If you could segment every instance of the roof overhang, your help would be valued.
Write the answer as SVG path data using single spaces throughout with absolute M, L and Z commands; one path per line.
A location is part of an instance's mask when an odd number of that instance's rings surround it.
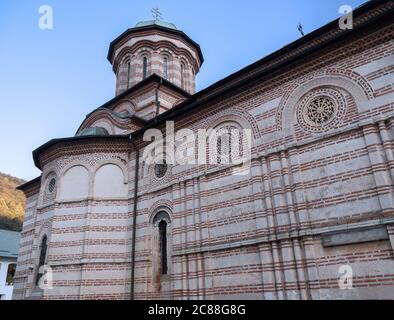
M 129 89 L 113 98 L 91 112 L 87 114 L 85 119 L 78 128 L 77 132 L 79 132 L 88 118 L 98 111 L 105 109 L 112 111 L 112 108 L 124 99 L 129 97 L 135 92 L 143 88 L 152 84 L 156 84 L 162 86 L 164 86 L 177 93 L 184 97 L 187 101 L 191 96 L 190 94 L 181 88 L 175 85 L 171 82 L 167 80 L 156 74 L 153 74 L 141 81 Z M 135 115 L 126 116 L 122 118 L 134 118 L 138 122 L 145 125 L 149 122 Z M 113 113 L 114 117 L 116 115 Z
M 39 183 L 40 183 L 41 179 L 41 176 L 37 177 L 23 184 L 16 187 L 17 190 L 23 191 L 30 187 L 31 187 Z
M 32 152 L 35 166 L 42 171 L 42 167 L 40 161 L 40 155 L 47 150 L 52 147 L 59 144 L 87 141 L 91 142 L 103 140 L 122 140 L 127 141 L 131 135 L 107 135 L 99 136 L 95 135 L 93 136 L 79 136 L 53 139 L 44 144 Z M 19 188 L 23 186 L 17 187 Z
M 155 30 L 159 30 L 175 35 L 179 36 L 182 38 L 196 49 L 200 60 L 200 66 L 204 63 L 204 58 L 200 46 L 182 31 L 173 29 L 158 25 L 149 25 L 147 26 L 137 27 L 131 28 L 127 30 L 110 43 L 109 49 L 107 57 L 108 60 L 112 65 L 113 61 L 115 48 L 118 43 L 123 39 L 133 34 L 145 31 Z

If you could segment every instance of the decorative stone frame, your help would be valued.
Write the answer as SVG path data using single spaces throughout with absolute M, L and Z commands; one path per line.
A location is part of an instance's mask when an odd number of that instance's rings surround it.
M 326 87 L 319 87 L 310 91 L 301 98 L 296 107 L 296 113 L 297 121 L 303 130 L 313 133 L 318 133 L 328 131 L 336 126 L 341 123 L 343 117 L 347 110 L 346 100 L 342 93 L 338 90 L 334 88 Z M 326 121 L 322 123 L 314 123 L 312 119 L 308 118 L 307 112 L 312 102 L 320 98 L 326 99 L 332 102 L 333 109 L 331 117 Z
M 153 53 L 154 53 L 152 49 L 143 48 L 138 52 L 137 56 L 138 62 L 137 66 L 139 66 L 139 67 L 136 73 L 141 75 L 140 79 L 137 79 L 137 81 L 141 81 L 144 80 L 144 71 L 143 60 L 146 56 L 147 60 L 147 71 L 146 69 L 147 76 L 145 77 L 149 77 L 152 73 L 152 61 Z
M 162 185 L 168 183 L 172 180 L 172 171 L 173 165 L 169 164 L 172 162 L 167 161 L 167 169 L 165 174 L 161 177 L 157 177 L 155 173 L 155 164 L 148 165 L 144 159 L 143 164 L 143 176 L 145 177 L 149 177 L 149 181 L 151 186 L 155 186 Z M 156 161 L 160 159 L 160 155 L 158 155 L 155 160 Z M 166 159 L 169 159 L 170 156 L 166 154 Z
M 261 135 L 258 124 L 251 114 L 236 108 L 229 108 L 216 113 L 208 114 L 206 118 L 200 122 L 199 128 L 207 129 L 214 128 L 223 122 L 229 121 L 233 121 L 239 123 L 243 128 L 252 130 L 252 146 L 253 144 L 253 140 L 257 139 L 261 137 Z
M 84 201 L 91 197 L 93 187 L 92 184 L 92 175 L 93 177 L 92 172 L 93 172 L 92 168 L 88 166 L 85 162 L 81 161 L 73 161 L 67 165 L 62 169 L 60 174 L 59 176 L 60 178 L 58 182 L 58 197 L 59 201 L 64 202 Z M 82 198 L 68 199 L 64 199 L 60 197 L 61 193 L 62 188 L 63 190 L 64 184 L 64 178 L 67 172 L 73 168 L 75 167 L 82 167 L 86 169 L 88 174 L 88 195 Z
M 259 136 L 259 132 L 253 126 L 245 116 L 240 115 L 239 110 L 236 114 L 235 109 L 232 114 L 231 109 L 228 111 L 224 111 L 220 113 L 213 117 L 210 121 L 205 123 L 204 128 L 208 129 L 219 129 L 229 124 L 239 128 L 240 130 L 247 129 L 251 130 L 252 135 L 251 146 L 252 150 L 254 145 L 254 140 Z M 206 149 L 206 156 L 207 162 L 206 167 L 208 168 L 215 165 L 210 165 L 209 162 L 211 155 L 211 139 L 209 136 L 208 139 Z M 234 156 L 234 149 L 233 151 L 233 158 Z M 198 148 L 197 144 L 195 147 Z M 241 146 L 241 140 L 240 143 Z
M 50 240 L 46 230 L 39 234 L 38 240 L 36 253 L 34 259 L 34 270 L 33 283 L 33 287 L 40 290 L 36 284 L 36 282 L 39 270 L 38 271 L 40 257 L 42 249 L 42 243 L 45 237 L 46 239 L 46 253 L 45 258 L 44 265 L 46 264 L 48 260 L 49 246 Z
M 364 106 L 368 100 L 372 99 L 373 95 L 368 82 L 359 75 L 341 70 L 333 69 L 317 72 L 312 79 L 310 77 L 302 82 L 298 82 L 290 91 L 285 94 L 280 103 L 277 114 L 277 132 L 281 131 L 284 136 L 292 135 L 294 132 L 294 122 L 297 105 L 305 94 L 320 87 L 328 87 L 335 90 L 347 92 L 354 100 L 357 107 L 357 110 L 362 111 Z
M 167 40 L 153 41 L 144 39 L 146 40 L 139 40 L 131 46 L 126 46 L 119 51 L 114 58 L 113 63 L 113 69 L 116 73 L 119 68 L 124 57 L 129 54 L 134 58 L 138 57 L 138 60 L 141 52 L 150 52 L 151 55 L 153 52 L 160 53 L 162 49 L 170 53 L 171 56 L 176 57 L 184 57 L 184 59 L 188 60 L 190 65 L 192 65 L 194 70 L 199 71 L 199 66 L 200 62 L 198 56 L 196 61 L 196 59 L 191 52 L 190 48 L 186 48 L 180 47 L 176 45 L 172 42 Z
M 39 261 L 41 250 L 41 246 L 43 238 L 46 237 L 47 239 L 47 250 L 45 260 L 45 264 L 47 264 L 49 259 L 50 253 L 50 246 L 51 236 L 52 222 L 46 222 L 35 232 L 33 243 L 34 241 L 33 248 L 32 257 L 31 261 L 33 269 L 29 276 L 28 283 L 31 283 L 30 292 L 27 296 L 41 297 L 44 295 L 44 291 L 39 288 L 36 284 L 36 277 L 37 279 Z
M 208 139 L 208 146 L 207 144 L 208 152 L 207 150 L 208 154 L 207 160 L 209 161 L 209 165 L 213 159 L 212 158 L 215 153 L 218 163 L 218 165 L 220 165 L 219 160 L 220 155 L 220 151 L 218 149 L 219 138 L 222 136 L 220 134 L 215 142 L 212 136 L 211 138 L 211 135 Z M 240 131 L 244 129 L 238 122 L 234 121 L 224 121 L 212 128 L 219 131 L 223 129 L 227 130 L 231 130 L 233 128 L 240 130 Z M 241 141 L 239 141 L 239 145 L 241 149 L 240 155 L 242 156 L 243 146 L 243 141 L 244 137 L 243 135 L 239 137 Z M 235 150 L 231 150 L 231 152 L 229 156 L 229 160 L 234 159 L 234 158 L 236 154 Z M 216 149 L 216 152 L 213 152 L 213 149 Z
M 46 168 L 46 172 L 42 177 L 41 181 L 41 185 L 38 203 L 38 206 L 44 206 L 49 205 L 54 203 L 58 197 L 59 185 L 59 175 L 55 168 L 53 167 L 49 167 L 51 168 Z M 56 179 L 56 184 L 55 188 L 52 193 L 48 191 L 49 184 L 50 182 L 53 178 Z
M 168 50 L 164 48 L 159 51 L 159 54 L 162 67 L 162 72 L 161 76 L 172 83 L 174 76 L 174 70 L 173 72 L 174 65 L 173 67 L 174 61 L 173 56 L 175 55 Z M 168 59 L 167 60 L 168 65 L 167 66 L 167 78 L 164 77 L 164 58 Z
M 122 171 L 123 177 L 123 184 L 128 185 L 128 171 L 125 163 L 124 163 L 120 160 L 112 158 L 113 159 L 105 159 L 99 160 L 89 173 L 89 198 L 96 199 L 95 196 L 95 192 L 94 187 L 96 175 L 100 168 L 107 165 L 112 165 L 116 166 Z M 104 199 L 107 200 L 113 200 L 111 199 Z M 120 198 L 118 199 L 124 199 L 122 198 L 124 197 Z
M 189 71 L 190 67 L 187 61 L 182 57 L 179 60 L 179 74 L 180 78 L 179 80 L 180 86 L 183 90 L 188 91 L 190 90 L 189 86 L 190 86 L 189 80 L 190 76 L 189 75 Z M 182 84 L 182 79 L 183 81 L 183 87 Z M 183 70 L 182 68 L 183 65 Z
M 168 204 L 168 201 L 160 201 L 153 205 L 153 210 L 150 210 L 149 221 L 151 232 L 152 271 L 152 280 L 153 291 L 157 292 L 161 291 L 162 285 L 167 284 L 171 289 L 171 275 L 173 274 L 172 257 L 172 212 L 171 208 Z M 162 275 L 160 271 L 160 240 L 159 225 L 161 221 L 165 221 L 167 224 L 167 267 L 168 267 L 166 275 Z
M 123 58 L 123 59 L 120 70 L 122 70 L 125 74 L 125 81 L 124 85 L 128 90 L 130 87 L 131 80 L 133 77 L 133 71 L 135 74 L 135 70 L 133 70 L 133 67 L 131 55 L 128 55 Z M 118 76 L 118 81 L 120 80 Z M 130 68 L 129 70 L 127 69 Z
M 83 129 L 96 126 L 100 126 L 106 129 L 110 135 L 115 134 L 117 130 L 127 130 L 130 123 L 130 119 L 124 119 L 118 116 L 114 111 L 104 108 L 100 108 L 94 112 L 85 119 L 79 129 L 77 133 L 81 132 Z
M 119 160 L 115 158 L 106 158 L 99 160 L 92 166 L 84 161 L 74 161 L 66 165 L 61 171 L 59 175 L 60 179 L 58 179 L 57 188 L 58 192 L 61 191 L 63 178 L 67 171 L 74 167 L 78 166 L 82 166 L 87 170 L 88 174 L 89 183 L 88 190 L 88 198 L 93 198 L 94 192 L 94 179 L 97 172 L 100 168 L 106 165 L 110 164 L 118 166 L 121 170 L 123 174 L 123 183 L 128 185 L 128 175 L 127 164 L 124 159 Z M 84 198 L 82 199 L 74 199 L 77 201 L 87 200 Z M 74 200 L 65 200 L 68 201 L 74 201 Z

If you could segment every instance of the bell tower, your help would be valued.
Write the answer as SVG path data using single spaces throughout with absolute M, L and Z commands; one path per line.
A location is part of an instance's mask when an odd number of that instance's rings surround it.
M 132 88 L 155 74 L 166 80 L 190 95 L 195 93 L 195 77 L 199 70 L 203 62 L 203 56 L 199 45 L 177 28 L 174 24 L 163 21 L 159 19 L 159 14 L 156 12 L 155 20 L 138 22 L 133 28 L 129 29 L 122 34 L 111 43 L 108 55 L 108 59 L 113 66 L 113 70 L 116 75 L 116 96 Z

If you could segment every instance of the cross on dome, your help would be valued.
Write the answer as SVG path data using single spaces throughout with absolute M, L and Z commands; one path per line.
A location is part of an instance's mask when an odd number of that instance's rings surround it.
M 158 7 L 156 7 L 151 10 L 153 18 L 156 20 L 154 21 L 162 20 L 163 18 L 161 13 Z

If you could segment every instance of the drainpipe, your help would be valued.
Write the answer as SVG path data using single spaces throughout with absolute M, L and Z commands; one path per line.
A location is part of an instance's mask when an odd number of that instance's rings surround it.
M 133 140 L 132 134 L 130 134 L 129 139 L 133 146 L 136 152 L 135 176 L 134 179 L 134 192 L 133 215 L 132 243 L 131 254 L 131 283 L 130 300 L 134 300 L 134 290 L 135 268 L 135 257 L 136 237 L 136 232 L 137 210 L 137 203 L 138 191 L 138 187 L 139 173 L 138 175 L 139 167 L 139 149 L 135 147 L 135 143 Z
M 161 77 L 160 80 L 159 84 L 156 89 L 155 93 L 156 103 L 156 114 L 155 118 L 159 115 L 160 107 L 159 94 L 159 90 L 163 82 L 163 80 Z

